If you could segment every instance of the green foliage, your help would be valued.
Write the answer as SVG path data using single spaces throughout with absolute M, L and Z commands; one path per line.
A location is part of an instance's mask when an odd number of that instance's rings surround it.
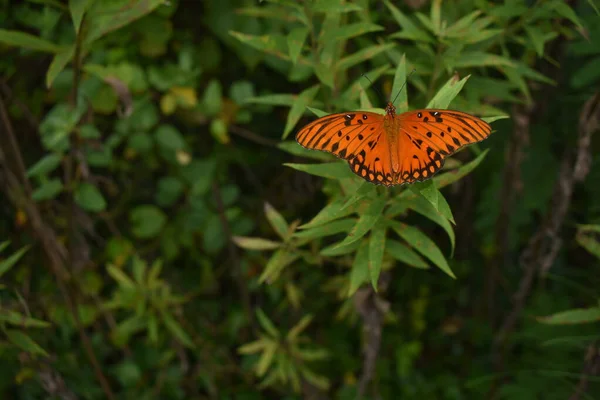
M 597 339 L 600 200 L 598 146 L 593 139 L 588 180 L 575 188 L 561 234 L 563 244 L 549 274 L 534 286 L 502 357 L 490 357 L 500 324 L 515 307 L 511 299 L 522 283 L 521 252 L 548 212 L 563 154 L 575 148 L 581 107 L 595 92 L 599 78 L 600 32 L 595 2 L 535 1 L 402 2 L 358 0 L 265 1 L 55 0 L 0 3 L 0 62 L 0 179 L 3 235 L 11 240 L 0 243 L 0 346 L 2 357 L 1 398 L 277 399 L 322 398 L 355 399 L 365 382 L 364 398 L 448 399 L 469 398 L 570 398 L 585 362 L 581 351 Z M 482 116 L 496 130 L 489 139 L 448 159 L 443 170 L 427 182 L 391 188 L 372 185 L 352 174 L 347 163 L 326 153 L 306 150 L 291 139 L 303 124 L 327 114 L 359 109 L 382 113 L 386 99 L 394 100 L 399 112 L 417 108 L 452 108 Z M 513 129 L 523 122 L 527 113 L 528 135 L 514 183 L 503 175 L 514 141 Z M 502 200 L 511 187 L 515 198 L 506 215 Z M 599 381 L 589 378 L 589 394 L 597 390 Z M 493 361 L 498 358 L 507 360 L 502 371 Z M 499 239 L 506 219 L 506 244 Z

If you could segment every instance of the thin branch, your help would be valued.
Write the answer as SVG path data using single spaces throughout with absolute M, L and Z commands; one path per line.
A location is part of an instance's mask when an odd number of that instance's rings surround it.
M 6 183 L 5 191 L 8 198 L 12 200 L 16 207 L 24 210 L 28 216 L 31 228 L 40 241 L 47 257 L 52 271 L 55 276 L 61 295 L 74 319 L 86 353 L 106 397 L 111 400 L 115 397 L 95 355 L 91 342 L 85 331 L 77 310 L 74 299 L 67 288 L 67 284 L 70 274 L 65 266 L 68 253 L 58 240 L 54 231 L 45 223 L 37 206 L 30 196 L 31 191 L 25 168 L 22 162 L 16 164 L 17 172 L 12 172 L 6 162 L 6 154 L 0 146 L 0 163 L 5 165 L 0 170 Z M 8 137 L 16 157 L 20 158 L 21 151 L 15 136 L 2 96 L 0 96 L 0 116 L 5 133 Z M 22 193 L 22 187 L 26 188 L 27 193 Z
M 586 392 L 588 385 L 590 376 L 595 376 L 600 374 L 600 347 L 598 347 L 598 343 L 592 343 L 587 349 L 585 356 L 585 360 L 584 365 L 579 381 L 575 390 L 573 394 L 569 398 L 569 400 L 579 400 L 582 394 Z
M 600 126 L 600 92 L 598 92 L 584 104 L 580 117 L 578 146 L 574 155 L 568 150 L 563 159 L 548 214 L 536 234 L 532 237 L 520 258 L 520 263 L 525 272 L 519 286 L 513 297 L 513 307 L 511 311 L 505 318 L 495 338 L 494 345 L 494 353 L 498 356 L 508 337 L 515 327 L 525 306 L 537 273 L 546 274 L 556 259 L 562 244 L 560 232 L 569 208 L 575 184 L 584 180 L 589 170 L 591 136 Z M 496 359 L 498 365 L 501 369 L 503 362 L 501 357 Z
M 237 284 L 239 292 L 246 315 L 250 323 L 253 332 L 258 332 L 258 328 L 255 323 L 254 314 L 252 309 L 250 296 L 247 285 L 242 276 L 241 265 L 238 252 L 232 240 L 232 234 L 229 223 L 225 214 L 225 209 L 218 183 L 213 182 L 212 189 L 223 231 L 226 237 L 230 260 L 233 266 L 232 271 L 233 276 Z
M 369 383 L 373 378 L 380 349 L 382 337 L 383 323 L 385 314 L 389 309 L 390 305 L 373 290 L 372 285 L 364 288 L 359 289 L 354 296 L 354 304 L 363 321 L 363 330 L 364 338 L 362 374 L 359 380 L 358 390 L 359 398 L 363 396 Z M 390 281 L 390 273 L 383 273 L 380 278 L 379 283 L 379 288 L 380 292 L 385 291 Z

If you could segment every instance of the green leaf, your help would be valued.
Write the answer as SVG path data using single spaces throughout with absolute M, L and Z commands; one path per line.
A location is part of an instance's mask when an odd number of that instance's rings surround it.
M 316 0 L 311 6 L 313 12 L 324 13 L 342 13 L 356 11 L 361 11 L 364 9 L 358 5 L 354 4 L 343 3 L 338 1 L 326 0 Z
M 42 158 L 27 170 L 27 176 L 30 177 L 39 176 L 43 176 L 48 174 L 53 171 L 59 166 L 62 159 L 62 155 L 58 153 L 50 153 Z
M 27 250 L 28 250 L 29 246 L 27 246 L 20 249 L 5 259 L 0 260 L 0 278 L 7 272 L 20 260 Z
M 69 0 L 69 8 L 75 31 L 78 35 L 81 24 L 81 22 L 85 13 L 89 8 L 95 0 Z
M 345 217 L 355 212 L 360 207 L 366 204 L 366 200 L 361 201 L 352 206 L 346 208 L 342 208 L 346 201 L 343 199 L 337 199 L 327 205 L 309 222 L 300 226 L 299 229 L 309 229 L 329 222 L 336 219 Z
M 287 119 L 282 139 L 285 139 L 300 119 L 306 108 L 312 101 L 319 89 L 319 85 L 315 85 L 310 88 L 305 90 L 297 97 L 290 110 Z
M 461 53 L 459 58 L 450 63 L 449 67 L 456 68 L 462 68 L 481 67 L 488 66 L 497 67 L 501 66 L 514 67 L 515 65 L 510 59 L 493 54 L 475 51 L 465 52 Z
M 342 210 L 354 205 L 355 204 L 366 197 L 369 197 L 376 193 L 375 187 L 372 183 L 364 181 L 366 182 L 361 183 L 358 189 L 346 202 L 343 206 Z
M 370 80 L 370 81 L 361 76 L 354 81 L 344 92 L 341 97 L 348 100 L 354 100 L 365 94 L 367 89 L 384 74 L 389 70 L 389 64 L 386 64 L 365 73 L 365 74 Z
M 222 88 L 220 83 L 217 79 L 212 79 L 208 84 L 204 92 L 203 99 L 203 104 L 205 108 L 205 113 L 210 116 L 215 116 L 221 111 L 222 107 Z
M 277 146 L 280 149 L 291 154 L 302 157 L 310 158 L 323 161 L 332 161 L 334 156 L 325 152 L 320 151 L 316 151 L 309 149 L 304 148 L 295 141 L 284 141 L 278 143 Z
M 295 326 L 291 328 L 286 337 L 289 342 L 295 342 L 300 334 L 306 329 L 312 320 L 313 319 L 312 315 L 306 315 L 302 317 L 302 318 Z
M 343 255 L 349 254 L 355 252 L 361 244 L 360 240 L 346 245 L 340 245 L 339 243 L 335 243 L 329 246 L 324 247 L 319 253 L 321 255 L 327 257 L 337 257 Z
M 399 114 L 408 111 L 408 96 L 406 88 L 404 86 L 407 80 L 406 65 L 406 58 L 405 54 L 403 54 L 397 68 L 395 73 L 391 92 L 392 96 L 398 96 L 398 101 L 396 106 Z M 400 89 L 403 88 L 401 93 Z M 393 102 L 394 98 L 391 99 Z
M 161 148 L 165 150 L 174 152 L 185 148 L 186 144 L 182 134 L 172 125 L 160 125 L 155 132 L 155 136 L 156 142 Z
M 281 243 L 275 242 L 267 239 L 252 237 L 235 236 L 231 238 L 239 247 L 250 250 L 269 250 L 279 248 L 281 245 Z
M 287 41 L 289 54 L 291 61 L 295 65 L 301 52 L 309 32 L 309 28 L 302 26 L 301 27 L 297 27 L 291 30 L 287 37 Z
M 105 200 L 100 191 L 93 185 L 89 183 L 83 182 L 77 186 L 74 196 L 75 202 L 81 207 L 85 210 L 95 212 L 99 212 L 105 210 L 107 205 Z
M 590 308 L 572 309 L 550 315 L 543 317 L 536 317 L 537 321 L 546 324 L 556 325 L 561 324 L 582 324 L 600 321 L 600 307 L 594 307 Z
M 488 153 L 489 149 L 486 149 L 473 160 L 457 169 L 452 171 L 434 176 L 433 180 L 436 184 L 438 189 L 451 184 L 461 179 L 472 171 L 478 166 Z
M 63 189 L 63 184 L 61 180 L 57 178 L 53 178 L 41 184 L 32 194 L 32 199 L 36 201 L 43 201 L 53 199 L 61 193 Z
M 237 350 L 239 354 L 250 354 L 257 353 L 261 351 L 268 345 L 269 341 L 264 338 L 261 338 L 261 339 L 245 344 L 239 347 L 238 348 Z
M 343 58 L 338 61 L 336 65 L 337 72 L 342 72 L 362 62 L 372 59 L 379 54 L 385 51 L 394 47 L 396 45 L 393 43 L 383 44 L 370 46 Z
M 442 1 L 440 0 L 433 0 L 431 4 L 430 14 L 430 18 L 433 30 L 433 32 L 437 35 L 439 34 L 441 27 L 441 5 Z
M 297 96 L 289 94 L 272 94 L 270 95 L 266 95 L 248 98 L 245 100 L 245 104 L 260 104 L 278 106 L 291 106 L 296 102 Z
M 334 42 L 338 42 L 350 39 L 351 38 L 360 36 L 370 32 L 380 31 L 384 30 L 384 27 L 368 22 L 358 22 L 344 25 L 327 32 L 328 37 Z
M 107 5 L 105 1 L 99 1 L 95 2 L 88 12 L 88 18 L 89 24 L 87 33 L 84 43 L 88 46 L 93 42 L 110 32 L 117 30 L 148 14 L 161 5 L 165 5 L 164 0 L 148 0 L 133 2 L 126 0 L 116 0 Z
M 4 333 L 9 341 L 20 348 L 31 354 L 44 356 L 49 357 L 48 353 L 26 334 L 18 330 L 4 329 Z
M 536 26 L 532 25 L 527 25 L 523 27 L 525 31 L 530 38 L 535 50 L 539 57 L 542 57 L 544 52 L 544 47 L 545 41 L 544 34 Z
M 584 30 L 584 28 L 579 19 L 579 18 L 575 12 L 566 2 L 560 1 L 552 2 L 553 7 L 556 12 L 563 17 L 569 20 L 579 28 L 580 30 Z
M 581 63 L 581 64 L 570 77 L 570 85 L 575 89 L 581 89 L 592 85 L 600 79 L 600 56 L 591 59 Z
M 268 34 L 260 36 L 246 34 L 241 32 L 229 31 L 229 34 L 241 42 L 253 48 L 268 54 L 270 54 L 284 60 L 290 60 L 290 59 L 285 48 L 285 40 L 280 41 L 276 35 L 272 34 Z
M 299 258 L 299 255 L 291 252 L 284 248 L 282 248 L 275 251 L 269 260 L 263 272 L 259 278 L 259 282 L 262 283 L 266 281 L 272 282 L 277 279 L 284 268 Z
M 434 242 L 417 228 L 408 225 L 397 221 L 389 221 L 389 226 L 404 240 L 422 255 L 428 259 L 434 264 L 447 274 L 453 278 L 456 279 L 447 262 L 442 253 Z
M 430 268 L 426 261 L 421 258 L 417 253 L 407 246 L 395 240 L 391 239 L 387 239 L 386 244 L 385 252 L 395 259 L 410 266 L 421 269 L 428 269 Z
M 408 39 L 416 41 L 428 42 L 432 42 L 433 38 L 425 31 L 417 27 L 414 23 L 389 1 L 385 0 L 385 4 L 390 10 L 393 18 L 397 21 L 398 25 L 402 28 L 402 31 L 394 34 L 390 35 L 390 38 L 395 38 Z
M 151 205 L 143 205 L 135 208 L 130 212 L 129 219 L 132 226 L 132 232 L 136 237 L 144 239 L 155 237 L 160 233 L 167 221 L 167 218 L 161 210 L 155 206 Z
M 359 247 L 356 253 L 350 274 L 350 284 L 349 288 L 348 297 L 352 296 L 360 286 L 368 280 L 369 276 L 369 244 L 367 241 L 363 241 Z
M 20 327 L 31 328 L 44 328 L 49 327 L 52 325 L 45 321 L 40 320 L 28 317 L 12 310 L 4 309 L 0 315 L 0 321 L 4 321 L 8 324 Z
M 448 80 L 445 84 L 436 94 L 429 102 L 426 108 L 435 108 L 446 109 L 462 89 L 467 80 L 469 79 L 470 75 L 467 76 L 461 80 L 458 80 L 458 75 L 454 75 L 453 77 Z
M 284 163 L 283 165 L 290 167 L 294 169 L 314 175 L 331 179 L 338 179 L 353 178 L 355 175 L 350 170 L 347 163 L 335 162 L 330 163 L 314 164 L 306 164 Z
M 33 50 L 52 53 L 60 53 L 64 48 L 53 43 L 30 34 L 23 32 L 10 30 L 0 29 L 0 42 L 10 46 L 18 47 Z
M 165 309 L 161 309 L 162 320 L 166 327 L 170 332 L 180 343 L 189 348 L 195 348 L 195 345 L 190 337 L 172 315 L 172 314 Z
M 377 292 L 378 281 L 382 266 L 385 249 L 386 239 L 386 228 L 385 224 L 378 224 L 372 229 L 369 241 L 369 258 L 368 265 L 371 282 L 373 289 Z
M 46 74 L 46 87 L 50 88 L 56 78 L 64 69 L 74 56 L 75 45 L 72 45 L 67 48 L 58 52 L 54 57 L 50 65 Z
M 281 214 L 273 207 L 267 202 L 265 202 L 264 209 L 265 214 L 270 224 L 279 236 L 284 240 L 288 238 L 289 234 L 289 226 Z
M 348 236 L 337 246 L 344 246 L 359 240 L 368 233 L 370 229 L 374 226 L 381 217 L 386 201 L 385 197 L 379 197 L 370 201 L 368 208 L 360 216 L 356 224 L 348 234 Z
M 262 310 L 261 308 L 257 308 L 256 311 L 256 315 L 258 319 L 258 321 L 261 326 L 268 334 L 274 338 L 279 338 L 280 334 L 278 330 L 268 317 Z
M 410 190 L 418 194 L 427 201 L 433 206 L 434 210 L 440 214 L 448 220 L 454 223 L 454 219 L 452 213 L 448 204 L 442 194 L 440 193 L 435 184 L 433 180 L 429 180 L 424 182 L 417 182 L 410 186 Z
M 309 239 L 313 240 L 319 238 L 336 234 L 342 232 L 348 232 L 353 227 L 356 222 L 355 218 L 347 218 L 331 222 L 311 229 L 307 229 L 300 231 L 294 233 L 294 237 L 301 239 Z
M 449 222 L 449 220 L 433 207 L 431 203 L 427 201 L 423 196 L 419 196 L 413 199 L 405 200 L 408 207 L 439 225 L 445 230 L 450 240 L 452 252 L 454 251 L 455 243 L 455 234 L 453 229 Z M 447 205 L 444 198 L 440 195 L 440 199 Z

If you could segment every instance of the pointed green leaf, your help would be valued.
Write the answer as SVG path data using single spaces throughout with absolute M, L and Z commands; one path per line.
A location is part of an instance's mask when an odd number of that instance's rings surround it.
M 295 141 L 284 141 L 277 144 L 277 147 L 282 150 L 291 154 L 302 157 L 310 158 L 323 161 L 332 161 L 334 158 L 334 156 L 326 152 L 318 151 L 307 149 L 303 147 Z
M 81 22 L 85 13 L 89 8 L 92 4 L 94 0 L 69 0 L 69 9 L 73 23 L 75 31 L 78 35 L 81 24 Z
M 4 329 L 4 333 L 9 341 L 20 348 L 31 354 L 41 355 L 48 357 L 48 353 L 26 334 L 18 330 L 8 329 Z
M 389 43 L 385 44 L 382 44 L 370 46 L 343 58 L 338 61 L 336 68 L 338 72 L 342 72 L 362 62 L 369 60 L 373 58 L 379 54 L 395 46 L 395 43 Z
M 64 48 L 34 35 L 23 32 L 11 30 L 0 29 L 0 42 L 10 46 L 18 47 L 33 50 L 52 53 L 60 53 Z
M 289 225 L 280 213 L 273 207 L 267 202 L 265 202 L 264 209 L 265 214 L 268 221 L 273 228 L 280 237 L 285 240 L 288 236 L 289 232 Z
M 301 239 L 308 239 L 313 240 L 319 238 L 336 234 L 342 232 L 349 232 L 351 228 L 355 225 L 356 221 L 354 218 L 348 218 L 344 219 L 340 219 L 311 229 L 307 229 L 299 231 L 294 233 L 294 237 Z
M 301 53 L 303 47 L 309 32 L 309 28 L 302 26 L 295 28 L 291 30 L 287 37 L 287 41 L 289 54 L 292 63 L 296 64 L 298 58 Z
M 424 260 L 415 252 L 407 246 L 395 240 L 391 239 L 386 239 L 386 253 L 398 261 L 413 267 L 421 269 L 429 269 L 430 267 L 425 260 Z
M 428 42 L 432 42 L 433 38 L 425 31 L 419 28 L 406 16 L 388 0 L 385 0 L 385 4 L 390 10 L 393 18 L 397 21 L 398 25 L 402 28 L 402 31 L 391 35 L 390 38 L 396 38 L 409 39 L 417 41 Z
M 367 241 L 363 241 L 359 247 L 356 253 L 350 274 L 350 284 L 349 288 L 348 297 L 352 296 L 360 286 L 364 283 L 368 281 L 369 275 L 369 246 Z
M 408 111 L 408 96 L 407 91 L 405 85 L 407 80 L 406 65 L 406 56 L 407 55 L 403 54 L 396 70 L 394 77 L 391 94 L 393 97 L 397 96 L 398 100 L 395 105 L 396 105 L 399 114 Z M 395 99 L 392 97 L 391 102 Z M 400 89 L 403 88 L 401 93 Z
M 461 179 L 475 169 L 481 162 L 486 156 L 489 149 L 487 149 L 484 151 L 473 160 L 466 164 L 455 170 L 434 176 L 433 181 L 437 184 L 438 189 L 451 184 Z
M 87 182 L 83 182 L 78 185 L 75 191 L 74 198 L 76 203 L 86 211 L 99 212 L 105 210 L 107 205 L 105 200 L 101 193 L 95 186 Z
M 235 236 L 231 238 L 239 247 L 250 250 L 270 250 L 278 248 L 283 244 L 266 239 L 253 237 Z
M 370 279 L 374 290 L 377 292 L 378 282 L 382 266 L 386 242 L 386 224 L 378 224 L 372 229 L 369 241 L 369 263 L 368 261 Z
M 289 250 L 283 249 L 277 249 L 273 254 L 269 260 L 262 274 L 260 275 L 259 280 L 260 283 L 267 281 L 271 282 L 277 279 L 284 268 L 299 258 L 298 254 L 290 252 Z
M 333 179 L 340 179 L 351 178 L 355 176 L 351 171 L 346 163 L 336 162 L 331 163 L 313 164 L 306 164 L 286 163 L 282 164 L 300 171 L 308 173 L 312 175 Z
M 261 326 L 265 331 L 266 332 L 274 338 L 279 338 L 280 335 L 278 330 L 265 313 L 263 312 L 261 308 L 257 308 L 256 310 L 256 314 L 258 319 L 258 321 Z
M 462 89 L 467 80 L 469 79 L 470 75 L 467 76 L 461 80 L 458 79 L 458 75 L 454 75 L 453 77 L 449 79 L 443 87 L 437 92 L 435 96 L 431 99 L 426 108 L 435 108 L 446 109 Z
M 343 210 L 355 204 L 359 201 L 376 193 L 375 187 L 372 183 L 364 181 L 361 185 L 357 191 L 348 199 L 341 209 Z
M 426 200 L 420 196 L 412 199 L 406 200 L 408 207 L 439 225 L 445 230 L 449 238 L 451 244 L 452 254 L 455 246 L 455 235 L 454 231 L 447 218 L 438 211 L 434 209 L 432 205 Z M 442 198 L 445 203 L 443 196 L 440 196 L 440 201 Z
M 582 324 L 600 321 L 600 307 L 594 307 L 590 308 L 584 308 L 568 310 L 543 317 L 536 317 L 537 321 L 542 323 L 555 325 L 560 324 Z
M 337 246 L 344 246 L 359 240 L 368 233 L 370 229 L 374 226 L 381 217 L 386 201 L 385 197 L 379 197 L 370 201 L 368 208 L 360 216 L 356 224 L 346 238 Z
M 29 248 L 29 246 L 25 246 L 14 253 L 5 259 L 0 260 L 0 278 L 13 267 L 22 257 Z
M 317 85 L 305 90 L 297 97 L 290 110 L 287 119 L 286 124 L 282 138 L 285 139 L 300 119 L 306 108 L 310 104 L 317 93 L 319 89 L 319 85 Z
M 27 177 L 41 176 L 46 175 L 53 171 L 59 166 L 62 159 L 62 155 L 58 153 L 50 153 L 42 158 L 27 170 Z
M 40 320 L 28 317 L 12 310 L 4 309 L 0 314 L 0 320 L 12 325 L 20 327 L 35 328 L 42 328 L 49 327 L 52 325 L 45 321 Z
M 173 336 L 182 344 L 186 347 L 191 348 L 196 348 L 192 340 L 182 327 L 171 314 L 171 313 L 163 309 L 161 313 L 162 319 L 166 327 Z
M 456 279 L 447 262 L 442 253 L 434 242 L 417 228 L 397 221 L 389 221 L 389 226 L 404 240 L 422 255 L 427 258 L 444 272 L 453 278 Z

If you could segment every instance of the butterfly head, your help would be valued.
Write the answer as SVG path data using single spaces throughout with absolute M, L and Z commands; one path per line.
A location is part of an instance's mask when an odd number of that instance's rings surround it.
M 386 117 L 389 117 L 394 118 L 396 115 L 396 108 L 393 104 L 392 102 L 388 102 L 388 103 L 385 109 Z

